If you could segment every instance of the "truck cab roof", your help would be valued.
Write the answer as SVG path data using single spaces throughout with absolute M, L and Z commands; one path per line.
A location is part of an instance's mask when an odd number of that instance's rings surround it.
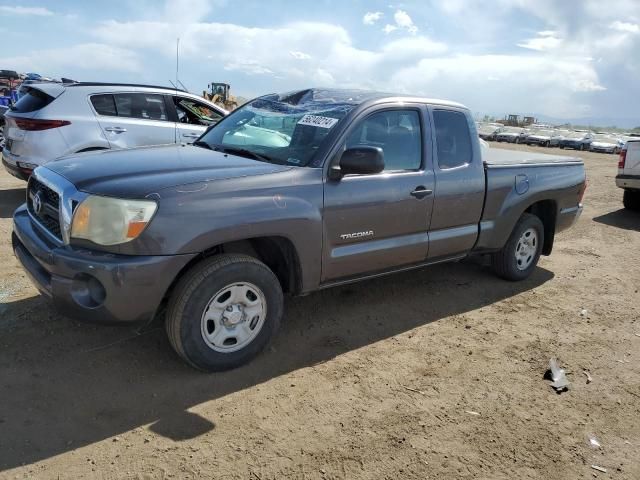
M 352 89 L 309 88 L 309 89 L 297 90 L 278 95 L 278 94 L 267 95 L 266 97 L 276 97 L 278 101 L 294 105 L 315 104 L 321 103 L 332 104 L 338 104 L 361 105 L 367 103 L 373 103 L 381 101 L 395 101 L 399 100 L 454 107 L 459 108 L 468 108 L 459 103 L 445 100 L 422 97 L 404 94 Z

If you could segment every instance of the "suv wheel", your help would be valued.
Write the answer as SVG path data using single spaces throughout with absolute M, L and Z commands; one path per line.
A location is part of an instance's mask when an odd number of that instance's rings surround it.
M 223 254 L 204 260 L 189 271 L 180 279 L 170 299 L 167 311 L 166 328 L 169 339 L 173 347 L 182 358 L 196 368 L 206 371 L 218 371 L 238 367 L 255 357 L 268 343 L 279 326 L 283 311 L 283 294 L 277 277 L 267 266 L 253 257 L 237 254 Z
M 630 190 L 624 190 L 623 197 L 623 204 L 626 209 L 635 210 L 640 210 L 640 191 Z
M 492 256 L 492 265 L 495 272 L 498 276 L 507 280 L 516 281 L 523 280 L 529 277 L 535 268 L 539 259 L 544 241 L 544 228 L 540 219 L 536 216 L 531 214 L 525 213 L 518 221 L 512 233 L 504 247 Z

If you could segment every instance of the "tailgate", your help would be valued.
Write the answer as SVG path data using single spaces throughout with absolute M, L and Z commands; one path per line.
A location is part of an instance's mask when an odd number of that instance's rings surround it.
M 37 118 L 41 111 L 49 105 L 64 92 L 65 88 L 63 85 L 55 83 L 45 83 L 43 84 L 35 84 L 23 85 L 21 88 L 22 94 L 19 100 L 5 114 L 5 125 L 4 130 L 5 144 L 5 148 L 8 152 L 17 156 L 21 155 L 22 145 L 30 132 L 18 127 L 17 122 L 21 119 L 33 119 Z
M 627 149 L 625 162 L 625 166 L 622 173 L 626 175 L 633 175 L 640 176 L 640 139 L 638 140 L 631 140 L 627 142 L 626 150 Z

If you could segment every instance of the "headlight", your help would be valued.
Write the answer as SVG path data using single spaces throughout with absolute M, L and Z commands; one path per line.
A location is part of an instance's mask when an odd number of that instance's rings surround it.
M 113 245 L 128 242 L 139 236 L 144 230 L 150 221 L 157 208 L 156 202 L 145 200 L 125 200 L 91 195 L 81 202 L 74 212 L 71 230 L 71 237 L 86 239 L 101 245 Z

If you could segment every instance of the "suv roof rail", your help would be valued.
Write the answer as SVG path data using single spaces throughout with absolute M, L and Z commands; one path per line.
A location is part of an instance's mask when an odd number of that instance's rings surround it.
M 163 86 L 153 85 L 140 84 L 128 83 L 121 83 L 99 82 L 75 82 L 64 85 L 68 87 L 79 86 L 104 86 L 127 87 L 134 87 L 153 88 L 174 91 L 178 91 L 188 93 L 184 90 L 179 88 Z

